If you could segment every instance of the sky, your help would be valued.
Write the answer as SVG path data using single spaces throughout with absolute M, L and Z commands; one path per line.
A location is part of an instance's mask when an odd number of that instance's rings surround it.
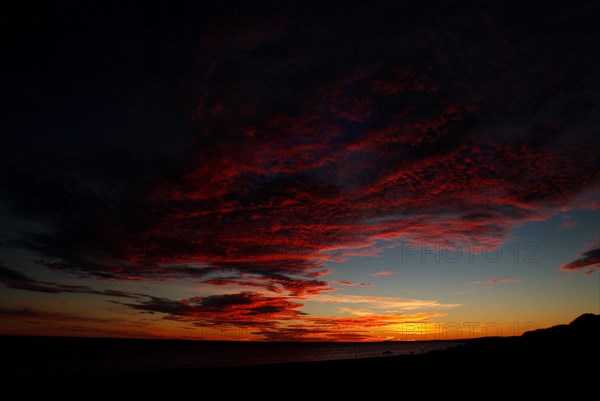
M 3 93 L 4 124 L 0 152 L 0 334 L 279 341 L 350 341 L 425 340 L 509 335 L 571 321 L 583 312 L 600 313 L 600 160 L 598 10 L 597 2 L 429 1 L 310 2 L 206 1 L 133 7 L 119 3 L 45 4 L 14 10 L 17 23 L 5 32 L 8 73 Z

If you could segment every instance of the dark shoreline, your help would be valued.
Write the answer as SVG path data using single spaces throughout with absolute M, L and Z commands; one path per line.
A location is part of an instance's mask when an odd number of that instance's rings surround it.
M 472 392 L 485 386 L 495 393 L 506 393 L 530 391 L 535 395 L 560 393 L 570 395 L 587 393 L 586 386 L 596 386 L 599 373 L 597 367 L 600 348 L 597 338 L 568 342 L 552 339 L 537 341 L 520 337 L 505 338 L 483 338 L 463 341 L 464 344 L 442 351 L 432 351 L 424 354 L 404 355 L 359 359 L 231 367 L 204 369 L 188 369 L 140 373 L 112 376 L 113 381 L 124 384 L 161 382 L 175 385 L 193 382 L 200 378 L 208 382 L 219 382 L 225 378 L 232 383 L 255 383 L 256 378 L 282 382 L 289 381 L 293 378 L 310 378 L 322 382 L 341 380 L 346 387 L 340 391 L 356 396 L 356 391 L 364 391 L 365 387 L 385 392 L 390 390 L 389 386 L 406 386 L 407 390 L 416 385 L 423 386 L 422 395 L 433 393 L 447 394 L 450 389 Z M 304 388 L 295 388 L 301 393 L 315 391 Z M 243 391 L 255 392 L 257 388 L 249 388 Z
M 192 345 L 215 347 L 247 347 L 248 343 L 195 343 L 186 341 L 152 340 L 50 338 L 23 337 L 19 338 L 0 337 L 3 364 L 0 369 L 2 379 L 12 382 L 38 382 L 65 379 L 75 379 L 79 382 L 142 383 L 186 383 L 201 378 L 205 380 L 225 378 L 240 381 L 253 377 L 277 378 L 306 377 L 316 374 L 323 375 L 340 374 L 350 380 L 377 380 L 400 377 L 404 380 L 422 380 L 429 377 L 438 380 L 465 380 L 469 378 L 491 382 L 498 380 L 525 381 L 537 377 L 547 377 L 550 381 L 559 379 L 590 380 L 597 381 L 598 373 L 596 369 L 600 354 L 600 315 L 587 314 L 577 319 L 570 324 L 528 333 L 520 337 L 491 337 L 456 341 L 459 345 L 443 350 L 432 351 L 422 354 L 389 356 L 372 358 L 223 367 L 150 369 L 132 359 L 130 369 L 98 372 L 73 366 L 62 373 L 56 369 L 65 369 L 64 364 L 74 361 L 69 358 L 82 350 L 81 346 L 95 342 L 106 345 L 89 352 L 84 358 L 102 357 L 110 361 L 111 353 L 116 354 L 135 345 L 144 357 L 159 344 L 161 352 L 175 352 L 176 347 L 182 347 L 184 352 Z M 293 347 L 295 343 L 269 343 L 268 347 Z M 19 355 L 23 356 L 21 368 L 16 369 L 7 362 L 19 360 Z M 67 350 L 66 358 L 57 357 Z M 48 344 L 54 344 L 54 348 L 49 350 Z M 38 368 L 28 369 L 33 364 Z
M 204 371 L 243 368 L 264 369 L 274 365 L 276 369 L 305 364 L 332 361 L 345 362 L 349 360 L 389 358 L 404 354 L 417 354 L 443 349 L 466 343 L 462 341 L 423 341 L 360 343 L 348 342 L 252 342 L 173 340 L 72 337 L 28 337 L 6 336 L 0 338 L 0 353 L 4 362 L 0 366 L 0 376 L 13 378 L 28 377 L 48 378 L 131 375 L 200 370 Z

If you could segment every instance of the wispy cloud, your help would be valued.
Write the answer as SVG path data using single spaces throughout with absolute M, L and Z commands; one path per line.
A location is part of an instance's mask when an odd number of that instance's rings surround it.
M 0 306 L 0 319 L 10 323 L 2 328 L 2 334 L 22 334 L 21 328 L 32 328 L 36 334 L 64 336 L 68 335 L 85 336 L 136 337 L 160 337 L 156 331 L 152 329 L 152 324 L 146 321 L 119 317 L 101 317 L 53 310 L 47 307 L 38 307 L 27 305 Z
M 497 284 L 502 284 L 506 283 L 513 284 L 519 284 L 521 280 L 518 280 L 510 278 L 506 278 L 502 279 L 492 279 L 485 281 L 475 281 L 470 284 L 484 284 L 488 286 L 493 286 Z
M 347 295 L 319 295 L 311 299 L 318 302 L 328 303 L 353 304 L 360 304 L 372 309 L 379 310 L 406 310 L 429 309 L 446 309 L 461 306 L 461 304 L 445 304 L 435 300 L 425 300 L 389 297 L 371 296 Z
M 561 270 L 568 271 L 584 271 L 584 274 L 589 275 L 596 271 L 600 270 L 600 246 L 581 253 L 581 257 L 569 263 L 565 264 L 561 266 Z
M 399 272 L 387 271 L 381 271 L 374 273 L 370 274 L 371 276 L 378 277 L 382 277 L 394 275 L 399 274 Z
M 572 220 L 567 217 L 565 217 L 563 221 L 559 226 L 559 230 L 569 230 L 577 226 L 578 222 L 574 220 Z
M 336 284 L 338 285 L 352 287 L 357 286 L 366 287 L 370 287 L 373 285 L 369 283 L 350 282 L 352 281 L 339 280 L 341 281 L 333 281 L 332 284 Z
M 139 298 L 141 294 L 133 294 L 121 291 L 109 289 L 104 290 L 100 290 L 81 285 L 70 285 L 44 281 L 39 281 L 17 271 L 4 266 L 0 265 L 0 282 L 9 288 L 37 292 L 47 293 L 51 294 L 70 293 L 89 294 L 113 297 L 132 298 Z

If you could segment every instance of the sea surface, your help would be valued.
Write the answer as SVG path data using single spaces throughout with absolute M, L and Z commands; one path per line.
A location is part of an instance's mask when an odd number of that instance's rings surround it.
M 458 344 L 457 342 L 391 342 L 369 343 L 334 343 L 312 342 L 308 343 L 278 342 L 273 343 L 259 342 L 225 342 L 152 340 L 68 338 L 2 337 L 0 341 L 0 346 L 4 359 L 0 372 L 10 376 L 31 374 L 37 376 L 60 376 L 84 372 L 94 374 L 201 368 L 208 368 L 236 366 L 381 357 L 424 353 L 435 350 L 443 350 Z

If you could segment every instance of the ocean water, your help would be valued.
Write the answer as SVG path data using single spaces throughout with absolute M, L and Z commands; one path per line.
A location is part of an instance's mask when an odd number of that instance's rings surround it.
M 450 342 L 387 342 L 385 343 L 268 343 L 236 344 L 230 347 L 217 347 L 217 349 L 206 349 L 196 355 L 188 355 L 183 358 L 178 358 L 176 363 L 182 365 L 193 365 L 205 367 L 230 366 L 317 361 L 382 357 L 423 353 L 435 350 L 442 350 L 457 344 Z
M 83 338 L 4 338 L 0 341 L 3 350 L 4 362 L 0 372 L 10 375 L 40 375 L 61 376 L 73 373 L 90 373 L 94 374 L 220 367 L 350 359 L 380 357 L 423 353 L 435 350 L 442 350 L 459 344 L 455 342 L 395 342 L 373 343 L 293 343 L 176 341 L 160 340 L 95 339 Z

